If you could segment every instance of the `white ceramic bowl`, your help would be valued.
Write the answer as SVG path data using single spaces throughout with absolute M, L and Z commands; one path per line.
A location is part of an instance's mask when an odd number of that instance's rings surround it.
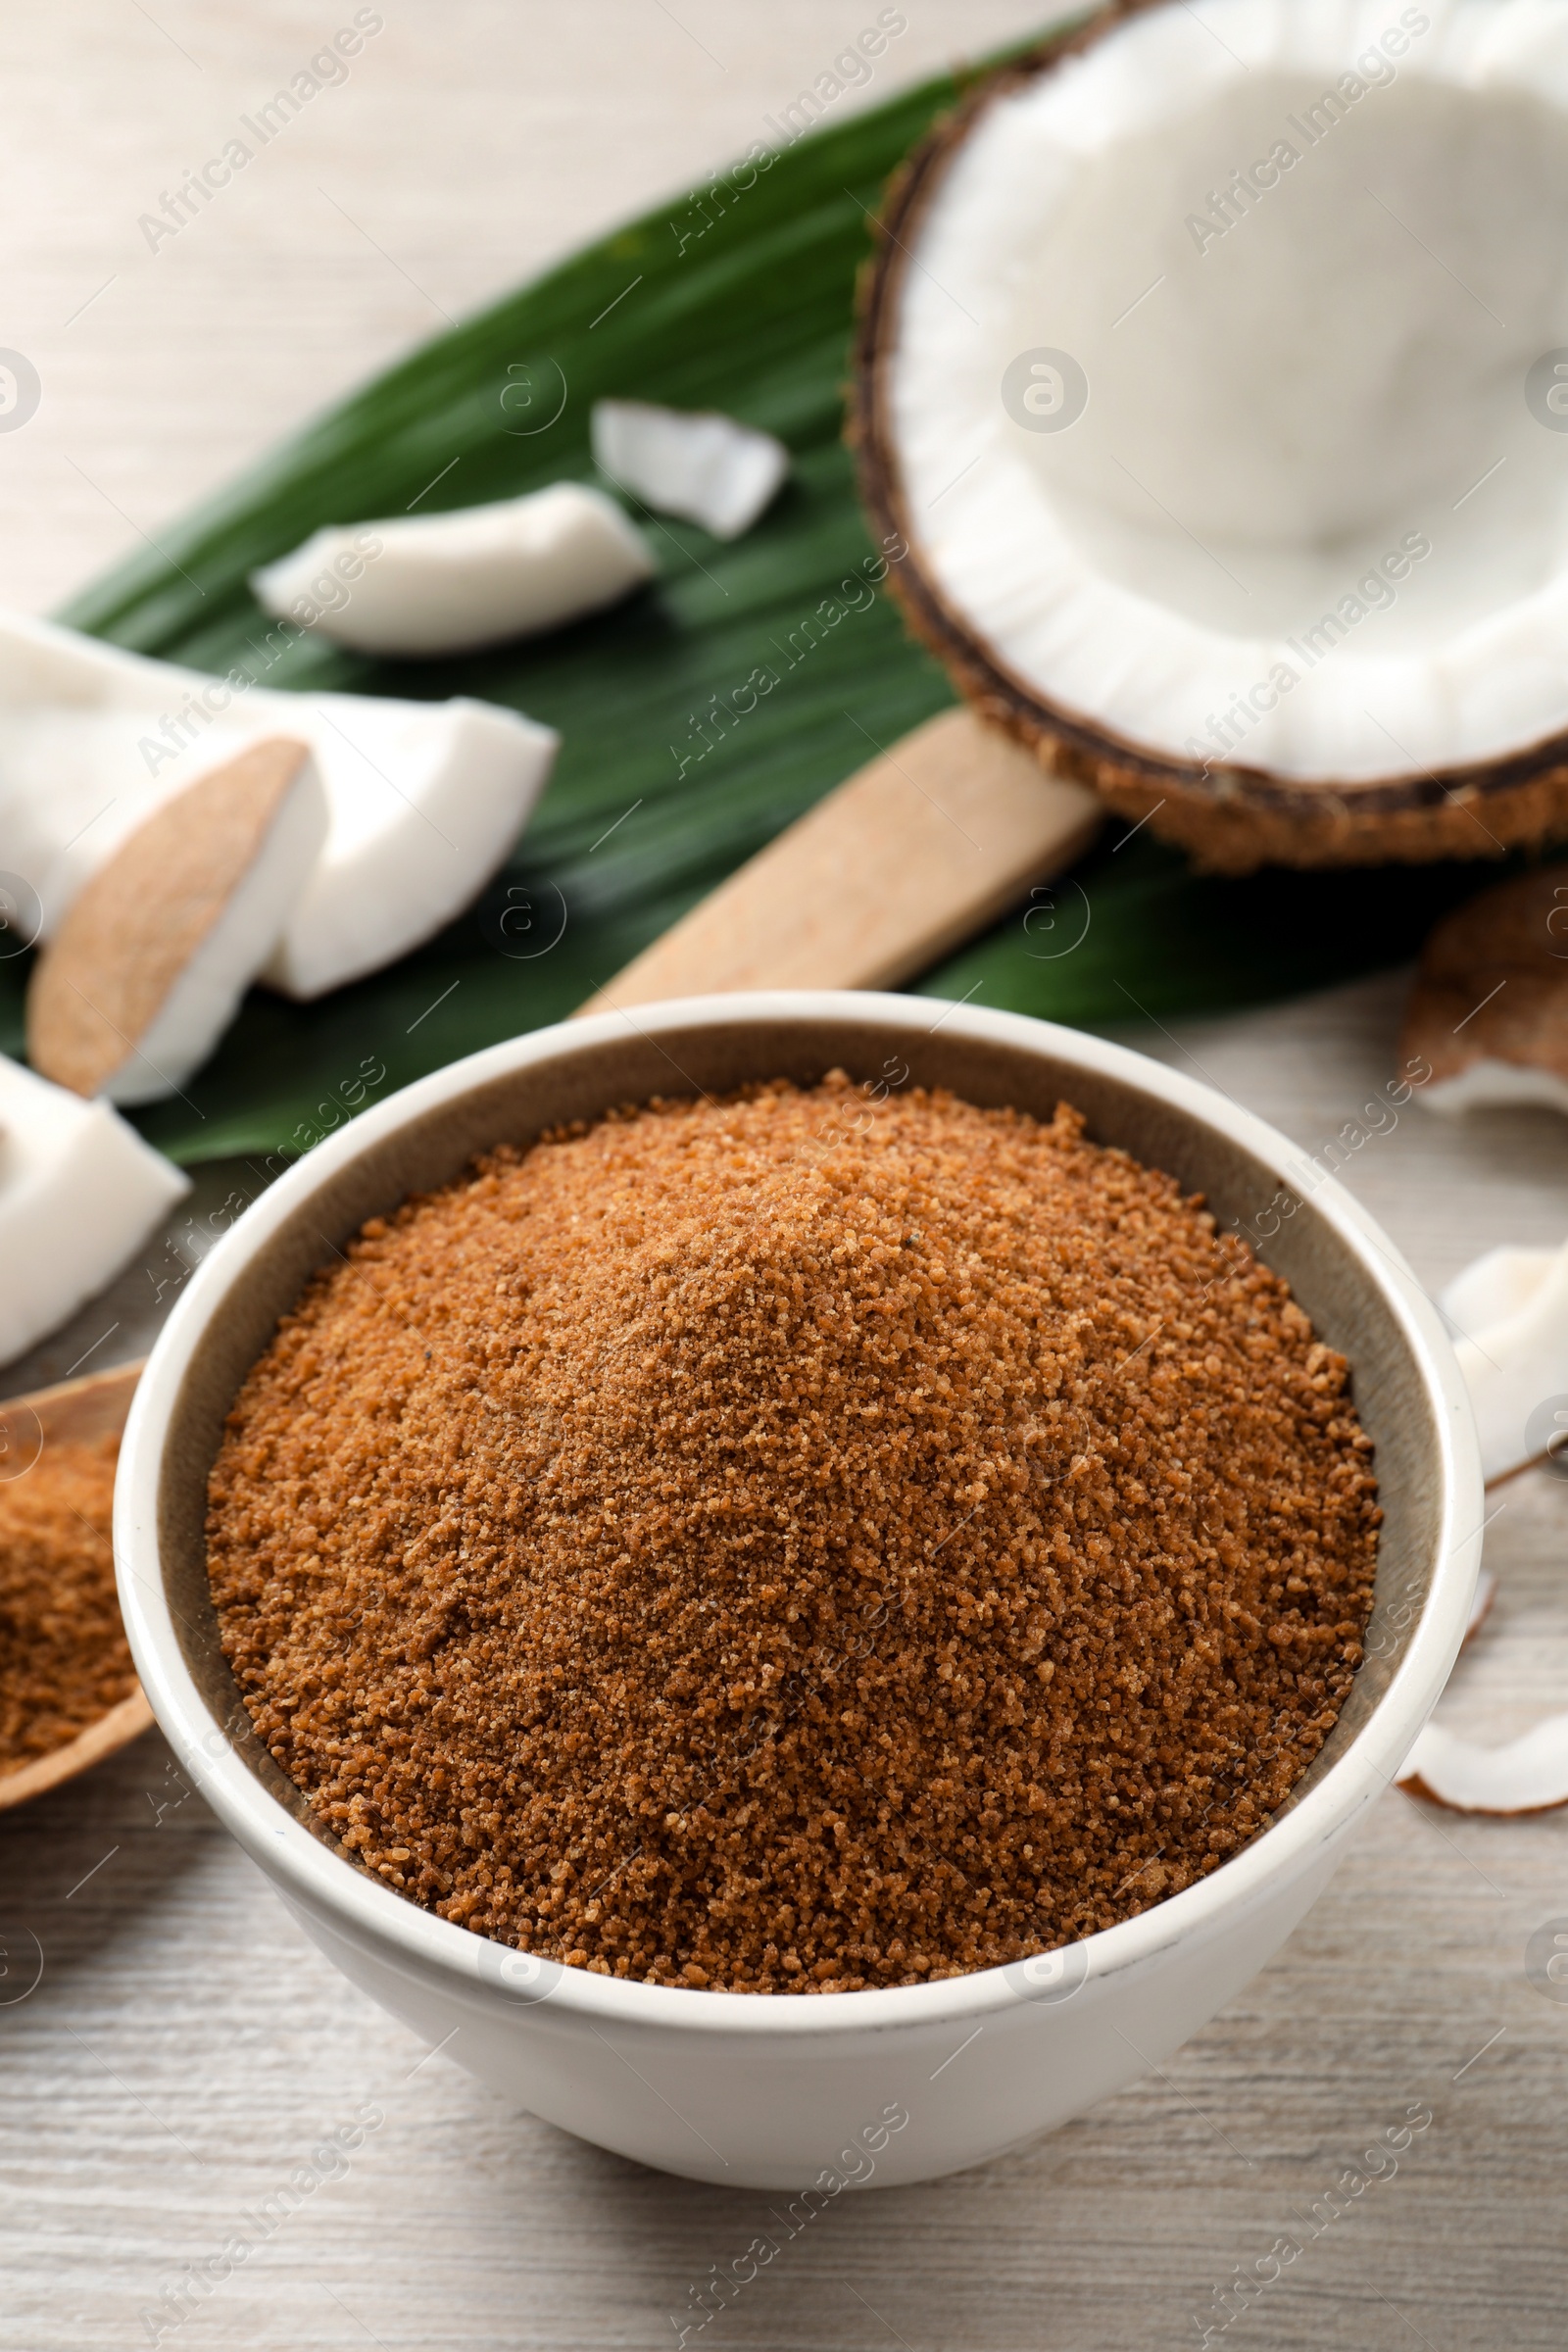
M 1302 1192 L 1286 1139 L 1213 1091 L 1107 1042 L 1020 1017 L 887 995 L 794 994 L 697 999 L 566 1024 L 496 1047 L 416 1084 L 316 1150 L 248 1210 L 193 1276 L 144 1373 L 126 1431 L 114 1518 L 121 1597 L 141 1682 L 183 1767 L 320 1946 L 358 1985 L 482 2079 L 566 2130 L 651 2165 L 710 2181 L 833 2196 L 848 2182 L 903 2183 L 978 2163 L 1076 2115 L 1170 2052 L 1236 1993 L 1291 1933 L 1405 1756 L 1450 1671 L 1472 1599 L 1484 1508 L 1467 1396 L 1438 1317 L 1396 1250 L 1333 1181 Z M 1325 1750 L 1268 1828 L 1208 1878 L 1063 1952 L 930 1985 L 821 1996 L 741 1995 L 621 1983 L 516 1953 L 430 1914 L 363 1872 L 323 1830 L 255 1738 L 220 1649 L 204 1566 L 205 1487 L 225 1413 L 246 1372 L 314 1269 L 368 1217 L 455 1174 L 476 1151 L 626 1102 L 787 1074 L 809 1081 L 837 1064 L 863 1081 L 898 1073 L 1048 1117 L 1062 1095 L 1086 1111 L 1090 1132 L 1203 1192 L 1220 1219 L 1263 1232 L 1262 1256 L 1288 1279 L 1321 1334 L 1351 1359 L 1357 1407 L 1375 1442 L 1384 1524 L 1367 1659 Z

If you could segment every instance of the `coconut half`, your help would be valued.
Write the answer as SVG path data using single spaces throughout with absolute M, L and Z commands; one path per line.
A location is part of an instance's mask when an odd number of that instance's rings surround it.
M 138 1246 L 189 1189 L 189 1179 L 151 1147 L 105 1102 L 88 1102 L 0 1054 L 0 1362 L 8 1362 L 61 1323 L 118 1273 Z
M 1568 830 L 1568 10 L 1544 0 L 1132 0 L 979 87 L 912 158 L 889 197 L 862 306 L 853 418 L 865 500 L 908 616 L 970 700 L 1118 808 L 1223 868 L 1482 855 Z
M 683 412 L 637 401 L 600 400 L 591 411 L 591 443 L 596 464 L 616 486 L 628 490 L 657 512 L 694 521 L 722 541 L 734 539 L 751 527 L 775 496 L 789 470 L 789 453 L 775 437 L 715 412 Z
M 297 549 L 252 575 L 250 585 L 264 609 L 356 651 L 374 656 L 430 658 L 472 652 L 512 638 L 538 634 L 618 601 L 655 574 L 657 566 L 638 530 L 613 500 L 595 488 L 564 481 L 519 497 L 459 510 L 318 531 Z
M 27 1054 L 34 1070 L 78 1094 L 129 1104 L 169 1098 L 207 1059 L 234 1015 L 244 990 L 270 955 L 325 838 L 329 818 L 325 799 L 308 746 L 282 737 L 255 745 L 159 808 L 87 882 L 33 969 L 27 995 Z
M 328 831 L 264 973 L 268 983 L 296 998 L 311 999 L 397 959 L 461 912 L 505 858 L 550 774 L 560 737 L 519 713 L 466 698 L 425 704 L 343 694 L 285 693 L 147 659 L 42 621 L 0 612 L 0 870 L 25 878 L 42 906 L 42 937 L 51 937 L 83 885 L 156 808 L 222 761 L 269 736 L 298 737 L 309 745 L 327 798 Z

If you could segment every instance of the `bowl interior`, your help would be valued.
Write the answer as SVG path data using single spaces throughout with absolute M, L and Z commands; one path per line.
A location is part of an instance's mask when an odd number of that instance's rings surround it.
M 1070 1034 L 1034 1024 L 1012 1039 L 879 1016 L 869 1001 L 862 1014 L 775 1013 L 679 1021 L 605 1039 L 564 1030 L 556 1049 L 377 1132 L 375 1124 L 301 1198 L 264 1248 L 237 1257 L 225 1297 L 197 1339 L 169 1425 L 160 1473 L 158 1522 L 163 1574 L 186 1665 L 212 1713 L 262 1784 L 318 1839 L 351 1861 L 258 1740 L 223 1654 L 205 1566 L 206 1485 L 227 1412 L 246 1374 L 310 1277 L 365 1220 L 453 1177 L 477 1153 L 503 1142 L 524 1146 L 545 1129 L 650 1097 L 716 1093 L 780 1074 L 808 1083 L 840 1066 L 856 1079 L 943 1086 L 982 1106 L 1010 1106 L 1048 1120 L 1063 1098 L 1084 1112 L 1092 1140 L 1120 1147 L 1205 1197 L 1221 1227 L 1263 1228 L 1257 1253 L 1288 1281 L 1320 1337 L 1350 1359 L 1356 1407 L 1373 1442 L 1384 1520 L 1366 1658 L 1326 1745 L 1281 1810 L 1288 1811 L 1338 1762 L 1375 1710 L 1415 1632 L 1437 1563 L 1445 1490 L 1443 1437 L 1423 1371 L 1402 1322 L 1344 1232 L 1275 1165 L 1198 1113 L 1144 1089 L 1133 1075 L 1092 1066 L 1098 1049 L 1086 1038 L 1080 1062 Z M 1282 1185 L 1294 1207 L 1280 1214 Z

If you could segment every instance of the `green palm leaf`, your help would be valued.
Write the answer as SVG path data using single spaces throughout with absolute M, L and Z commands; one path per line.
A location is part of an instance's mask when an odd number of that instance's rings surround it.
M 553 783 L 509 866 L 470 912 L 422 950 L 366 981 L 307 1006 L 255 991 L 217 1054 L 179 1099 L 137 1115 L 146 1135 L 180 1160 L 301 1147 L 343 1115 L 365 1064 L 387 1071 L 369 1100 L 466 1052 L 562 1017 L 712 885 L 872 754 L 954 698 L 943 672 L 906 639 L 889 597 L 840 589 L 871 556 L 840 429 L 854 289 L 882 183 L 954 91 L 944 78 L 819 133 L 632 224 L 423 349 L 318 420 L 76 600 L 64 618 L 123 645 L 217 671 L 237 667 L 270 684 L 432 698 L 463 693 L 520 708 L 562 729 L 564 745 Z M 628 605 L 549 638 L 439 664 L 375 664 L 302 636 L 278 653 L 244 580 L 322 523 L 473 504 L 569 476 L 589 478 L 588 410 L 604 394 L 720 409 L 780 435 L 794 453 L 791 482 L 756 531 L 724 547 L 694 526 L 651 522 L 662 576 Z M 925 990 L 1094 1025 L 1252 1003 L 1406 956 L 1436 912 L 1474 884 L 1468 868 L 1200 881 L 1147 834 L 1115 848 L 1118 825 L 1051 905 L 1039 900 L 920 983 Z M 0 1043 L 20 1051 L 22 969 L 0 968 Z M 758 669 L 778 679 L 745 715 L 719 713 Z M 827 600 L 842 613 L 808 653 L 799 626 Z

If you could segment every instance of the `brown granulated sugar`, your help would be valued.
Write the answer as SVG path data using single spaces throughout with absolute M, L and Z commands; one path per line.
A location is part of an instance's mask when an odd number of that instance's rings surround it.
M 363 1865 L 446 1919 L 569 1965 L 655 1983 L 784 1993 L 903 1984 L 998 1965 L 1121 1921 L 1213 1868 L 1260 1828 L 1324 1742 L 1360 1657 L 1381 1514 L 1342 1358 L 1320 1344 L 1285 1287 L 1165 1176 L 1089 1142 L 1070 1107 L 1048 1123 L 914 1090 L 874 1102 L 838 1072 L 808 1091 L 779 1081 L 719 1102 L 658 1102 L 482 1159 L 463 1179 L 370 1223 L 287 1318 L 238 1396 L 210 1485 L 209 1564 L 226 1650 L 262 1739 Z
M 135 1690 L 134 1672 L 118 1606 L 109 1531 L 119 1439 L 113 1436 L 89 1443 L 51 1443 L 34 1470 L 0 1483 L 0 1772 L 11 1772 L 66 1744 Z

